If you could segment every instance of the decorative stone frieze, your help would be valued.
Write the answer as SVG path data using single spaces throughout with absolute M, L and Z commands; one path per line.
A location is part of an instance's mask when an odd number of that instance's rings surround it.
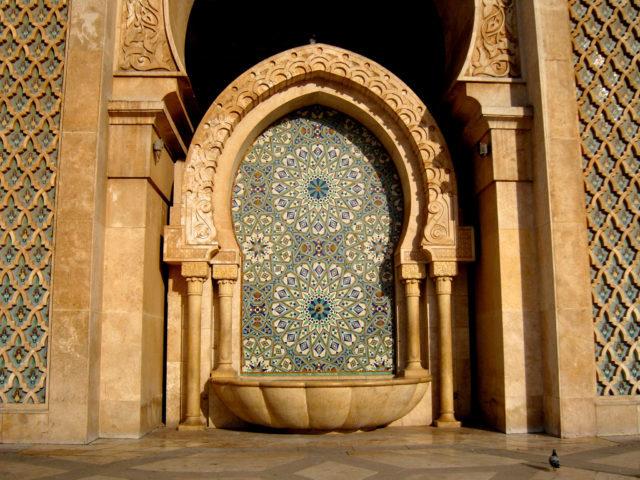
M 178 70 L 172 54 L 165 27 L 164 2 L 160 0 L 122 0 L 122 8 L 120 29 L 121 33 L 118 67 L 120 71 L 131 72 L 164 71 L 170 72 Z
M 482 0 L 480 9 L 480 19 L 475 38 L 475 43 L 472 51 L 470 63 L 465 73 L 467 77 L 514 78 L 520 77 L 520 61 L 517 25 L 517 13 L 515 0 Z

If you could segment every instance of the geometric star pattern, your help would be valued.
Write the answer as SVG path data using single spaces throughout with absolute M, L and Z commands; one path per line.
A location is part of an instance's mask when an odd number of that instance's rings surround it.
M 606 0 L 595 2 L 588 0 L 570 0 L 574 63 L 581 132 L 588 232 L 590 248 L 591 279 L 598 395 L 640 395 L 640 109 L 640 3 L 636 1 Z
M 1 0 L 0 5 L 0 22 L 3 28 L 0 34 L 0 168 L 0 404 L 41 404 L 46 402 L 49 325 L 55 196 L 67 14 L 67 2 L 60 0 Z
M 398 174 L 389 155 L 370 131 L 350 117 L 325 107 L 314 105 L 288 115 L 267 128 L 248 149 L 237 171 L 232 194 L 232 212 L 235 231 L 243 255 L 242 318 L 242 373 L 255 375 L 322 374 L 391 374 L 394 370 L 394 333 L 395 311 L 392 255 L 401 232 L 403 216 L 402 190 Z

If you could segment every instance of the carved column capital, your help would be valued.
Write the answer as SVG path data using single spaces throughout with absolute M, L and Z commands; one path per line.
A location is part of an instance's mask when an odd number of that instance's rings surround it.
M 181 273 L 187 283 L 187 295 L 201 295 L 203 284 L 209 276 L 209 265 L 204 262 L 184 262 L 181 267 Z
M 405 297 L 420 297 L 420 287 L 421 279 L 404 279 L 403 281 L 405 285 Z
M 236 281 L 228 279 L 227 279 L 217 281 L 218 287 L 218 297 L 231 297 L 233 293 L 233 286 Z
M 426 265 L 419 263 L 411 264 L 404 264 L 400 265 L 399 269 L 399 276 L 403 281 L 415 279 L 419 280 L 426 278 Z
M 450 295 L 452 292 L 452 283 L 453 277 L 447 276 L 434 277 L 436 289 L 436 295 Z
M 184 262 L 181 266 L 181 275 L 186 278 L 199 278 L 205 280 L 209 277 L 209 265 L 205 262 Z
M 457 275 L 458 269 L 457 262 L 432 262 L 430 265 L 430 275 L 432 278 L 443 277 L 453 277 Z
M 230 281 L 235 282 L 238 278 L 238 265 L 232 264 L 214 264 L 212 267 L 212 278 L 218 282 L 219 284 L 224 281 Z

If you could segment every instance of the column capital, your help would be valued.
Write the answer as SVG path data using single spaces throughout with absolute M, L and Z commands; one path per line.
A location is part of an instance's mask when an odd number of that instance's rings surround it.
M 405 283 L 410 280 L 420 280 L 426 278 L 426 268 L 425 264 L 419 263 L 414 264 L 401 264 L 399 267 L 399 276 Z
M 203 280 L 203 281 L 207 279 L 209 275 L 209 267 L 208 263 L 204 262 L 183 262 L 181 265 L 181 274 L 185 279 L 194 278 L 199 278 Z
M 430 265 L 430 275 L 432 278 L 443 277 L 453 277 L 457 275 L 458 269 L 457 262 L 432 262 Z
M 450 295 L 452 292 L 452 281 L 453 277 L 444 276 L 434 277 L 436 289 L 436 295 Z
M 212 278 L 218 282 L 218 283 L 222 283 L 224 281 L 230 281 L 235 282 L 238 278 L 238 265 L 234 264 L 213 264 L 212 267 Z
M 416 278 L 403 279 L 404 284 L 405 282 L 405 297 L 420 297 L 420 284 L 421 280 Z

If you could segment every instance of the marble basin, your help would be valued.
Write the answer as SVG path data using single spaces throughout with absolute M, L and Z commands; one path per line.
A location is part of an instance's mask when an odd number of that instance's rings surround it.
M 404 416 L 414 408 L 426 392 L 431 377 L 370 379 L 271 379 L 243 377 L 212 378 L 211 383 L 215 392 L 227 408 L 237 416 L 247 422 L 273 428 L 300 430 L 351 430 L 371 428 L 385 425 Z

